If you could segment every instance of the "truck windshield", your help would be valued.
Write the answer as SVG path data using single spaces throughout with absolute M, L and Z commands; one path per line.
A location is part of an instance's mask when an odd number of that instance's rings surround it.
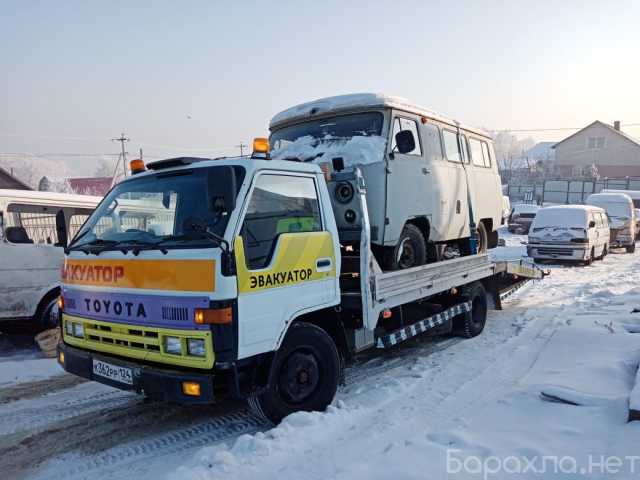
M 228 204 L 234 202 L 246 170 L 239 166 L 221 166 L 161 173 L 122 182 L 112 189 L 78 232 L 70 246 L 69 250 L 99 251 L 133 249 L 158 249 L 211 247 L 210 237 L 202 232 L 206 229 L 219 236 L 223 236 L 231 212 Z
M 344 115 L 310 121 L 282 128 L 275 131 L 271 134 L 270 141 L 272 150 L 280 150 L 299 138 L 309 136 L 320 140 L 336 138 L 347 139 L 357 136 L 381 136 L 384 118 L 382 112 L 365 112 L 361 113 Z

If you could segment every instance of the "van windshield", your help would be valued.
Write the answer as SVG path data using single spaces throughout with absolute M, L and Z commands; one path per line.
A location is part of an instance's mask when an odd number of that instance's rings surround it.
M 562 208 L 558 209 L 542 209 L 538 211 L 533 223 L 532 226 L 533 231 L 540 229 L 553 227 L 558 228 L 568 228 L 566 229 L 577 228 L 584 229 L 586 226 L 586 214 L 585 210 L 579 209 L 567 209 Z
M 275 131 L 271 134 L 270 141 L 272 150 L 280 150 L 298 139 L 304 137 L 311 137 L 318 140 L 333 139 L 349 139 L 356 136 L 381 136 L 384 119 L 382 112 L 365 112 L 361 113 L 344 115 L 310 121 L 282 128 Z
M 110 191 L 75 237 L 69 250 L 83 250 L 92 252 L 110 250 L 125 250 L 156 249 L 211 247 L 211 242 L 201 229 L 206 229 L 221 237 L 226 228 L 230 212 L 224 203 L 235 197 L 244 177 L 245 168 L 222 166 L 161 173 L 122 182 Z M 229 168 L 233 171 L 236 182 L 229 182 Z M 233 192 L 225 192 L 233 183 L 237 186 Z M 201 227 L 194 229 L 194 224 Z
M 608 215 L 613 218 L 630 218 L 631 214 L 630 210 L 630 206 L 628 203 L 614 202 L 597 202 L 597 207 L 598 206 L 606 210 Z M 595 204 L 596 202 L 592 202 Z

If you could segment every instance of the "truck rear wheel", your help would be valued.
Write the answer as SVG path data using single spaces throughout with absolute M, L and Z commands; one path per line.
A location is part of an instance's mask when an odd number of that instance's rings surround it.
M 488 306 L 486 292 L 481 283 L 474 283 L 462 288 L 461 297 L 463 301 L 471 301 L 472 307 L 471 311 L 454 317 L 453 322 L 453 332 L 456 334 L 465 338 L 471 338 L 477 336 L 483 331 L 486 321 Z
M 336 393 L 341 373 L 341 364 L 338 351 L 332 338 L 322 329 L 314 325 L 302 322 L 293 325 L 287 334 L 271 365 L 270 383 L 265 391 L 249 400 L 249 405 L 255 413 L 277 424 L 286 416 L 297 411 L 322 411 L 330 404 Z
M 385 259 L 385 266 L 386 270 L 400 270 L 422 265 L 427 262 L 427 246 L 424 236 L 418 227 L 412 224 L 406 224 L 401 233 L 398 243 L 394 248 L 389 250 Z
M 629 253 L 634 253 L 635 251 L 635 243 L 632 244 L 627 246 L 626 247 L 626 252 Z
M 482 254 L 487 253 L 489 236 L 486 227 L 483 222 L 479 222 L 477 229 L 477 254 Z

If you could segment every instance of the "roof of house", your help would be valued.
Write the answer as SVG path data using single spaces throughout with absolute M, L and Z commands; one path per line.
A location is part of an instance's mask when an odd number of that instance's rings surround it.
M 0 177 L 7 177 L 5 178 L 13 183 L 14 183 L 16 188 L 22 187 L 22 189 L 28 190 L 32 190 L 32 188 L 24 182 L 19 179 L 6 170 L 4 168 L 0 167 Z
M 551 147 L 555 149 L 557 146 L 575 136 L 579 134 L 585 130 L 595 125 L 599 125 L 607 128 L 613 132 L 621 136 L 636 145 L 640 147 L 640 141 L 621 131 L 616 129 L 612 126 L 608 124 L 598 120 L 597 120 L 581 129 L 557 143 Z

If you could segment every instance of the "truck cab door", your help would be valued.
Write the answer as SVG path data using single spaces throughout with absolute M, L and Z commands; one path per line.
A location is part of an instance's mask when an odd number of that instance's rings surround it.
M 332 230 L 327 229 L 321 213 L 317 179 L 313 174 L 290 174 L 263 172 L 256 176 L 249 194 L 239 232 L 234 243 L 238 288 L 238 309 L 239 323 L 238 358 L 245 358 L 256 354 L 275 350 L 290 322 L 301 314 L 334 304 L 339 297 L 337 279 L 335 223 Z

